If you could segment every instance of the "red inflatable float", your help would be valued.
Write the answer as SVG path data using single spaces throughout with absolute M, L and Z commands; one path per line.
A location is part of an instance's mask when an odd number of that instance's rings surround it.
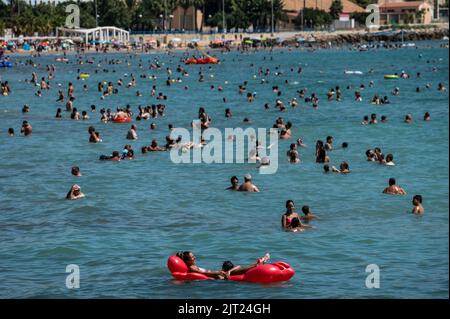
M 216 64 L 218 63 L 218 59 L 213 57 L 207 56 L 203 58 L 190 58 L 185 61 L 185 64 Z
M 249 270 L 244 275 L 236 275 L 230 276 L 229 280 L 236 281 L 243 281 L 255 283 L 272 283 L 289 281 L 294 276 L 295 272 L 293 268 L 291 268 L 289 264 L 282 262 L 277 262 L 270 264 L 263 264 Z M 199 273 L 190 273 L 187 266 L 182 259 L 176 256 L 170 256 L 168 259 L 167 265 L 173 277 L 178 280 L 208 280 L 213 278 L 207 276 Z
M 115 117 L 112 121 L 112 122 L 117 123 L 127 123 L 131 122 L 131 118 L 129 117 L 122 117 L 119 116 Z

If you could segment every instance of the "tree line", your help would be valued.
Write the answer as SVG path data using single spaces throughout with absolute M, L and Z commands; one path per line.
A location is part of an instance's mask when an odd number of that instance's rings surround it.
M 68 4 L 77 4 L 80 9 L 80 28 L 92 28 L 96 26 L 114 26 L 128 30 L 144 31 L 167 30 L 171 28 L 170 18 L 173 11 L 178 7 L 182 9 L 181 28 L 186 30 L 188 9 L 192 6 L 203 13 L 201 21 L 195 21 L 196 31 L 203 31 L 203 26 L 231 29 L 247 29 L 252 26 L 254 30 L 267 31 L 271 30 L 273 18 L 275 29 L 279 21 L 287 21 L 287 15 L 284 9 L 283 0 L 140 0 L 111 0 L 81 1 L 69 0 L 57 3 L 51 0 L 45 3 L 40 0 L 0 0 L 0 35 L 6 27 L 12 29 L 14 34 L 33 35 L 36 31 L 41 35 L 51 35 L 57 27 L 63 27 L 68 14 L 65 10 Z M 342 11 L 342 4 L 340 0 L 334 0 L 328 12 L 307 8 L 293 21 L 297 28 L 324 26 L 329 25 L 333 19 L 337 19 Z M 372 0 L 353 0 L 360 2 Z

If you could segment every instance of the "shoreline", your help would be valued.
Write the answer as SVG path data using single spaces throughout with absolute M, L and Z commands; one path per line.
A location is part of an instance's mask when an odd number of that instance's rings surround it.
M 209 47 L 210 42 L 215 40 L 222 39 L 226 41 L 230 40 L 234 42 L 230 48 L 235 48 L 241 45 L 242 39 L 248 38 L 266 40 L 266 39 L 275 38 L 283 39 L 291 44 L 296 43 L 296 37 L 305 39 L 300 47 L 327 48 L 331 46 L 356 45 L 360 45 L 375 42 L 382 42 L 421 41 L 433 40 L 440 41 L 448 41 L 449 33 L 449 27 L 446 25 L 427 29 L 389 30 L 370 32 L 363 30 L 337 31 L 333 32 L 320 31 L 296 32 L 278 32 L 271 35 L 266 33 L 262 34 L 233 33 L 204 35 L 194 34 L 184 34 L 184 39 L 181 40 L 180 45 L 169 49 L 167 43 L 176 38 L 180 39 L 180 34 L 154 35 L 131 35 L 131 39 L 142 39 L 143 43 L 147 43 L 152 39 L 157 39 L 162 44 L 158 47 L 152 48 L 147 51 L 140 48 L 134 48 L 130 45 L 126 48 L 108 50 L 107 54 L 116 53 L 128 53 L 132 54 L 139 53 L 160 53 L 175 52 L 197 50 L 188 46 L 192 39 L 201 39 L 197 42 L 200 49 L 211 50 L 221 50 L 221 48 L 213 48 Z M 5 49 L 5 56 L 24 56 L 28 55 L 33 56 L 38 51 L 26 51 L 22 49 L 18 49 L 13 52 Z M 40 55 L 45 55 L 72 54 L 76 54 L 76 47 L 65 51 L 52 49 L 40 53 Z M 85 49 L 85 53 L 93 53 L 106 54 L 102 50 L 96 51 L 93 46 L 91 49 Z M 277 45 L 273 48 L 282 48 L 282 45 Z

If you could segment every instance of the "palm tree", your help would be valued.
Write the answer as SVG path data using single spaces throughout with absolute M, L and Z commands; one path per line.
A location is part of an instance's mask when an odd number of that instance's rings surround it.
M 203 30 L 203 22 L 204 20 L 203 15 L 205 11 L 204 9 L 205 7 L 205 0 L 193 0 L 192 5 L 193 3 L 194 9 L 194 30 L 197 31 L 197 8 L 202 8 L 202 19 L 200 27 L 201 30 Z
M 190 8 L 192 4 L 192 0 L 181 0 L 179 1 L 179 5 L 183 10 L 183 21 L 182 25 L 184 30 L 185 30 L 186 14 L 186 10 Z

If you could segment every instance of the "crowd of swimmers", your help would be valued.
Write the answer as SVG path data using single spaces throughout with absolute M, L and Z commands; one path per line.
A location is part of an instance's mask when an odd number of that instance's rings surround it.
M 338 147 L 333 146 L 334 139 L 332 136 L 327 136 L 325 141 L 317 140 L 315 148 L 315 163 L 322 163 L 324 172 L 346 174 L 350 173 L 350 164 L 343 160 L 338 167 L 331 165 L 330 152 L 335 148 L 347 149 L 348 143 L 344 142 Z M 76 106 L 75 85 L 69 81 L 66 92 L 59 86 L 56 102 L 65 104 L 65 110 L 71 120 L 88 120 L 97 110 L 95 105 L 91 105 L 89 110 L 79 110 Z M 152 84 L 149 95 L 159 102 L 145 106 L 139 105 L 135 118 L 136 122 L 165 116 L 167 96 L 162 92 L 157 92 L 157 86 Z M 151 140 L 150 144 L 141 147 L 141 153 L 167 151 L 174 148 L 181 148 L 185 150 L 195 147 L 202 147 L 208 142 L 201 136 L 200 142 L 182 141 L 181 137 L 174 139 L 167 135 L 161 147 L 156 139 Z M 308 227 L 306 220 L 314 219 L 314 216 L 306 205 L 302 210 L 305 215 L 300 218 L 294 210 L 293 202 L 289 200 L 286 204 L 287 213 L 283 216 L 283 228 L 290 231 L 301 231 Z M 150 78 L 156 81 L 156 75 L 149 76 L 142 74 L 137 77 L 131 74 L 127 83 L 121 77 L 115 82 L 98 82 L 97 89 L 103 99 L 115 94 L 119 94 L 119 87 L 132 88 L 136 86 L 139 79 Z M 56 69 L 55 65 L 46 65 L 47 77 L 40 77 L 34 71 L 26 82 L 38 87 L 36 95 L 41 97 L 44 92 L 52 89 L 50 81 L 55 78 Z M 111 122 L 118 118 L 130 119 L 135 115 L 130 104 L 123 107 L 117 107 L 115 111 L 109 108 L 99 109 L 100 122 Z M 314 108 L 319 107 L 319 95 L 314 92 L 309 93 L 307 88 L 302 88 L 296 91 L 299 96 L 290 98 L 287 105 L 293 108 L 299 107 L 302 100 Z M 278 116 L 271 128 L 275 129 L 280 140 L 288 140 L 294 137 L 292 131 L 293 123 Z M 136 155 L 130 144 L 126 144 L 121 151 L 114 150 L 110 155 L 99 155 L 101 161 L 117 161 L 134 159 Z M 244 192 L 260 192 L 259 188 L 253 184 L 251 174 L 246 174 L 241 185 L 236 175 L 231 178 L 231 186 L 227 189 Z M 366 151 L 367 160 L 390 166 L 395 165 L 393 154 L 384 155 L 378 147 Z M 297 164 L 302 162 L 298 149 L 307 147 L 302 138 L 296 137 L 296 142 L 291 143 L 286 154 L 289 163 Z M 166 86 L 182 82 L 181 77 L 190 76 L 184 67 L 178 65 L 174 70 L 167 66 L 165 71 L 167 75 Z M 201 132 L 209 128 L 213 120 L 204 107 L 198 107 L 198 121 L 192 121 L 191 126 L 200 128 Z M 237 85 L 237 93 L 244 96 L 248 103 L 253 103 L 258 100 L 258 92 L 248 92 L 248 80 Z M 281 86 L 272 84 L 272 91 L 275 96 L 274 109 L 284 112 L 288 110 L 282 100 L 283 92 Z M 341 102 L 344 97 L 344 91 L 337 85 L 326 92 L 326 100 Z M 279 65 L 272 69 L 259 67 L 257 72 L 259 77 L 282 76 L 284 72 Z M 250 157 L 257 160 L 259 167 L 269 164 L 268 159 L 259 157 L 258 149 L 262 147 L 257 140 Z M 101 143 L 102 139 L 98 130 L 91 125 L 88 129 L 89 143 Z M 406 194 L 399 186 L 395 185 L 395 179 L 391 178 L 384 194 Z M 68 200 L 83 198 L 79 185 L 73 185 L 67 196 Z M 388 97 L 375 94 L 369 102 L 378 105 L 391 103 Z M 125 137 L 128 140 L 138 140 L 137 125 L 132 123 Z M 413 200 L 415 213 L 423 213 L 422 198 L 419 194 Z M 22 122 L 21 133 L 25 136 L 31 136 L 33 126 L 27 121 Z M 360 84 L 354 92 L 355 101 L 362 101 L 365 84 Z M 377 114 L 373 113 L 369 116 L 364 116 L 362 124 L 378 124 Z M 11 94 L 10 84 L 6 81 L 1 81 L 1 92 L 4 97 Z M 150 66 L 151 70 L 162 70 L 162 64 L 156 56 Z M 101 62 L 109 64 L 120 64 L 124 61 L 104 58 Z M 198 73 L 198 82 L 205 82 L 204 66 Z M 300 77 L 303 72 L 303 67 L 289 69 L 291 73 L 297 73 Z M 63 109 L 58 107 L 54 118 L 63 119 Z M 226 118 L 234 117 L 230 107 L 224 109 Z M 404 123 L 412 123 L 413 119 L 412 114 L 407 114 L 404 119 Z M 93 60 L 83 61 L 81 56 L 76 58 L 78 64 L 88 63 L 93 64 Z M 444 83 L 438 83 L 437 89 L 441 92 L 446 92 Z M 400 95 L 400 89 L 396 86 L 390 93 L 395 96 Z M 223 91 L 223 86 L 210 85 L 211 90 Z M 22 113 L 30 113 L 29 105 L 23 105 Z M 425 121 L 430 121 L 430 113 L 426 112 L 423 117 Z M 77 80 L 82 81 L 81 70 L 77 70 Z M 8 128 L 8 135 L 14 136 L 14 128 Z M 380 122 L 387 123 L 387 117 L 382 114 Z M 243 119 L 243 124 L 250 124 L 251 120 L 247 117 Z M 409 74 L 402 72 L 400 78 L 410 78 Z M 260 85 L 265 85 L 270 83 L 263 77 Z M 156 122 L 150 124 L 150 130 L 156 129 Z M 272 108 L 269 103 L 264 103 L 264 109 Z M 173 75 L 175 70 L 181 76 L 175 79 Z M 83 92 L 88 90 L 87 84 L 82 84 Z M 143 61 L 139 59 L 139 67 L 143 69 Z M 369 81 L 369 87 L 374 87 L 374 81 Z M 227 97 L 223 97 L 223 103 L 228 103 Z M 349 85 L 345 88 L 350 91 L 353 86 Z M 137 91 L 135 96 L 142 96 L 141 92 Z M 26 63 L 35 66 L 34 62 L 30 61 Z M 169 123 L 169 132 L 174 127 Z M 284 80 L 285 85 L 290 84 L 288 80 Z M 183 90 L 190 90 L 186 84 Z M 102 71 L 106 73 L 110 71 L 106 68 Z M 210 65 L 207 70 L 213 70 Z M 97 69 L 95 73 L 102 72 Z M 131 64 L 126 59 L 125 63 Z M 422 88 L 417 88 L 418 93 Z M 422 76 L 418 72 L 417 77 Z M 427 84 L 428 89 L 432 86 Z

